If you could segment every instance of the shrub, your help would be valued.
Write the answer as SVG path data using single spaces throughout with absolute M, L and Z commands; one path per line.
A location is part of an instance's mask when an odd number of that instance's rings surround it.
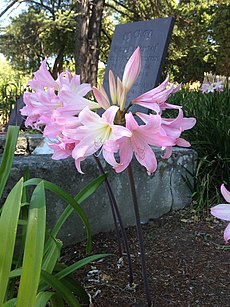
M 184 89 L 175 94 L 170 98 L 169 102 L 174 104 L 176 103 L 182 105 L 186 116 L 192 116 L 197 119 L 197 123 L 193 129 L 185 132 L 186 136 L 190 140 L 192 147 L 198 153 L 197 166 L 194 176 L 195 180 L 195 187 L 193 191 L 194 207 L 197 213 L 202 213 L 206 209 L 221 201 L 219 190 L 222 183 L 230 184 L 230 159 L 229 155 L 230 151 L 230 91 L 226 89 L 221 93 L 215 93 L 203 94 L 197 91 L 191 92 Z

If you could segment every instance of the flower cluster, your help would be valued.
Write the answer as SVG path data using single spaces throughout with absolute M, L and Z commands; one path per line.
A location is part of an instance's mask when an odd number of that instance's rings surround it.
M 181 106 L 168 104 L 167 100 L 169 96 L 179 90 L 180 86 L 168 86 L 169 77 L 157 87 L 139 96 L 127 105 L 127 95 L 139 75 L 141 68 L 141 61 L 140 48 L 138 47 L 128 61 L 125 67 L 122 80 L 116 78 L 111 70 L 109 74 L 109 93 L 106 93 L 102 85 L 98 88 L 92 89 L 96 102 L 84 97 L 91 91 L 91 86 L 87 84 L 80 84 L 80 76 L 76 75 L 72 76 L 69 72 L 61 73 L 55 81 L 47 70 L 45 60 L 29 84 L 33 91 L 24 93 L 25 106 L 21 111 L 22 115 L 26 116 L 26 126 L 31 126 L 36 129 L 44 128 L 44 137 L 55 138 L 57 142 L 48 145 L 54 150 L 53 159 L 64 159 L 71 155 L 74 159 L 77 170 L 82 174 L 81 163 L 89 155 L 102 153 L 106 161 L 119 173 L 128 167 L 134 154 L 141 165 L 147 169 L 149 175 L 157 169 L 157 161 L 152 146 L 160 147 L 165 150 L 165 159 L 171 155 L 172 147 L 176 145 L 187 147 L 191 145 L 181 137 L 181 133 L 185 130 L 192 128 L 195 124 L 195 118 L 184 118 Z M 132 105 L 139 105 L 151 110 L 151 114 L 138 113 L 134 114 L 129 110 Z M 162 118 L 162 111 L 166 109 L 178 109 L 178 114 L 177 118 Z M 100 108 L 105 110 L 101 116 L 94 111 Z M 135 120 L 138 116 L 139 121 Z
M 217 81 L 219 82 L 209 83 L 211 82 L 207 83 L 203 83 L 201 87 L 202 94 L 203 93 L 211 93 L 209 92 L 214 93 L 215 91 L 218 92 L 223 92 L 224 90 L 224 86 L 222 82 L 223 81 Z
M 223 220 L 230 221 L 230 193 L 225 187 L 223 183 L 221 186 L 221 192 L 224 198 L 228 203 L 229 204 L 220 204 L 216 206 L 211 208 L 211 214 L 214 216 Z M 230 238 L 230 225 L 229 223 L 224 232 L 224 239 L 226 242 L 227 243 Z

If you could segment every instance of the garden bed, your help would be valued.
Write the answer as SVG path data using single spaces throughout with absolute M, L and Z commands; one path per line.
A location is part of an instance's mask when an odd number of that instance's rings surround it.
M 150 289 L 153 297 L 154 306 L 222 306 L 229 306 L 230 296 L 230 277 L 229 273 L 230 267 L 230 246 L 225 244 L 223 240 L 223 233 L 226 223 L 220 222 L 209 217 L 198 221 L 195 217 L 186 219 L 187 210 L 181 210 L 151 221 L 150 223 L 143 225 L 144 239 Z M 78 280 L 82 281 L 87 291 L 91 296 L 94 307 L 118 306 L 123 307 L 146 306 L 140 271 L 140 265 L 137 246 L 135 226 L 127 229 L 128 237 L 130 244 L 134 269 L 134 278 L 137 285 L 135 291 L 126 290 L 127 282 L 128 268 L 125 260 L 123 267 L 119 268 L 117 264 L 118 256 L 109 257 L 101 261 L 95 262 L 81 270 L 77 271 L 75 275 Z M 115 233 L 101 233 L 93 238 L 93 254 L 100 253 L 117 253 L 117 247 Z M 84 257 L 84 242 L 64 248 L 62 260 L 67 263 L 72 263 Z M 93 271 L 95 275 L 89 277 L 89 273 Z

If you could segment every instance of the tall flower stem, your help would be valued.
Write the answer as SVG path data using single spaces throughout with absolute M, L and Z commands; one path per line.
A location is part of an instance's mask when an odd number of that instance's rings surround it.
M 107 191 L 108 194 L 111 207 L 112 214 L 114 222 L 116 234 L 117 236 L 118 245 L 119 257 L 122 257 L 122 244 L 120 236 L 119 228 L 117 220 L 115 208 L 113 200 L 111 196 L 110 189 L 110 185 L 106 177 L 105 183 Z M 101 173 L 101 174 L 105 174 L 105 172 L 103 168 L 99 158 L 95 155 L 94 154 L 94 158 Z
M 110 202 L 114 221 L 115 226 L 118 239 L 118 244 L 120 245 L 119 250 L 121 253 L 121 257 L 122 255 L 121 246 L 119 229 L 118 227 L 117 220 L 118 220 L 122 237 L 125 250 L 127 256 L 129 271 L 129 284 L 131 288 L 133 285 L 133 276 L 132 263 L 131 256 L 126 233 L 122 220 L 119 209 L 110 184 L 107 178 L 106 177 L 105 183 Z M 99 158 L 98 157 L 94 155 L 95 160 L 101 173 L 105 175 L 105 172 L 103 168 Z
M 144 285 L 145 293 L 147 301 L 149 307 L 152 306 L 151 296 L 150 294 L 148 281 L 147 276 L 147 271 L 146 267 L 145 254 L 143 240 L 143 235 L 141 226 L 140 215 L 138 205 L 137 196 L 135 186 L 134 178 L 132 168 L 130 163 L 127 169 L 132 197 L 135 215 L 136 223 L 137 235 L 139 243 L 139 249 L 141 261 L 142 275 L 142 277 Z

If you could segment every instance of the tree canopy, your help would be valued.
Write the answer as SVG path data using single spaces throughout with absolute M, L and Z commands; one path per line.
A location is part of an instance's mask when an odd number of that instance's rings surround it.
M 10 24 L 6 26 L 3 33 L 0 37 L 0 50 L 15 68 L 29 72 L 36 70 L 40 65 L 42 60 L 45 58 L 53 57 L 54 61 L 52 72 L 55 77 L 58 72 L 62 70 L 64 61 L 73 58 L 76 26 L 76 14 L 73 8 L 73 1 L 59 0 L 60 1 L 51 0 L 45 1 L 41 0 L 39 1 L 28 1 L 28 10 L 22 12 L 19 16 L 10 18 Z
M 171 16 L 175 16 L 175 24 L 165 67 L 165 71 L 169 72 L 174 79 L 179 82 L 202 80 L 205 71 L 229 76 L 230 48 L 229 44 L 230 28 L 230 6 L 227 0 L 220 1 L 216 0 L 180 0 L 178 3 L 174 0 L 82 0 L 32 0 L 27 2 L 27 10 L 23 11 L 19 16 L 11 18 L 10 23 L 0 35 L 0 50 L 15 68 L 28 72 L 35 71 L 46 56 L 53 59 L 52 72 L 54 76 L 63 69 L 63 65 L 75 59 L 76 71 L 82 73 L 83 80 L 95 84 L 99 59 L 106 64 L 112 36 L 116 24 Z M 8 6 L 13 3 L 18 1 L 8 1 Z

